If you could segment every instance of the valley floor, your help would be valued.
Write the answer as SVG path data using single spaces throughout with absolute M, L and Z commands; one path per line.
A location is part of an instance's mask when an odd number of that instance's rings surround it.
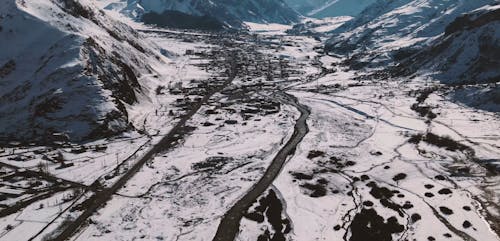
M 321 43 L 309 37 L 266 34 L 217 35 L 163 31 L 146 31 L 150 39 L 166 50 L 179 54 L 175 61 L 177 72 L 157 90 L 157 107 L 144 116 L 139 109 L 134 117 L 144 123 L 143 130 L 124 134 L 120 137 L 79 145 L 62 145 L 58 147 L 12 146 L 0 150 L 0 240 L 46 240 L 67 238 L 73 240 L 350 240 L 500 240 L 500 115 L 478 110 L 449 101 L 446 87 L 427 79 L 372 80 L 363 77 L 369 73 L 351 71 L 339 64 L 341 59 L 323 55 L 317 48 Z

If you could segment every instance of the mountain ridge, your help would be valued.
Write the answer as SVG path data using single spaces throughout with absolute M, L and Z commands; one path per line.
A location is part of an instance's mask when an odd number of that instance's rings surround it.
M 299 21 L 300 14 L 291 8 L 282 0 L 250 0 L 246 1 L 232 0 L 194 0 L 181 2 L 173 0 L 128 0 L 126 7 L 121 7 L 120 11 L 133 18 L 140 20 L 143 15 L 149 12 L 155 12 L 160 15 L 165 11 L 176 11 L 195 16 L 207 16 L 212 17 L 223 23 L 229 28 L 244 28 L 244 21 L 263 23 L 270 23 L 291 24 Z
M 72 139 L 77 141 L 114 135 L 134 128 L 127 116 L 128 107 L 138 103 L 139 96 L 147 95 L 148 90 L 138 80 L 142 74 L 151 74 L 156 71 L 149 65 L 163 61 L 157 50 L 142 44 L 144 40 L 132 28 L 109 17 L 88 1 L 62 0 L 29 2 L 9 0 L 3 7 L 4 17 L 1 23 L 3 29 L 0 33 L 0 46 L 12 46 L 2 51 L 0 57 L 0 67 L 2 74 L 0 97 L 2 104 L 0 108 L 0 133 L 6 135 L 1 139 L 38 140 L 50 139 L 53 133 L 65 133 Z

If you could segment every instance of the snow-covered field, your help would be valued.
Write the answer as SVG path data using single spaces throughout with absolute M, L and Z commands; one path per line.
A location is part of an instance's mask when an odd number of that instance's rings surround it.
M 382 240 L 394 238 L 405 240 L 439 240 L 443 238 L 454 240 L 499 240 L 498 236 L 492 228 L 498 230 L 498 204 L 500 183 L 497 175 L 500 165 L 500 135 L 500 117 L 493 113 L 470 108 L 450 101 L 450 97 L 438 91 L 429 95 L 424 101 L 438 115 L 433 119 L 425 118 L 411 108 L 417 96 L 412 91 L 440 85 L 437 81 L 419 80 L 360 81 L 356 78 L 364 73 L 336 67 L 337 59 L 330 57 L 320 57 L 323 66 L 332 66 L 337 72 L 323 75 L 313 81 L 291 84 L 290 93 L 297 97 L 301 103 L 312 109 L 308 120 L 309 132 L 270 189 L 279 194 L 284 207 L 283 215 L 291 221 L 292 230 L 287 237 L 291 240 Z M 244 218 L 238 240 L 254 240 L 267 229 L 273 236 L 272 226 L 259 224 Z M 290 54 L 293 60 L 305 60 L 304 55 L 315 55 L 304 48 L 312 42 L 301 37 L 289 37 L 307 53 Z M 452 144 L 433 141 L 434 134 L 442 142 L 449 137 Z M 293 53 L 290 49 L 285 48 L 277 55 Z M 415 136 L 431 134 L 421 140 L 415 142 Z M 319 75 L 311 71 L 309 75 Z
M 220 218 L 235 200 L 245 193 L 247 189 L 255 183 L 268 165 L 274 155 L 287 138 L 296 115 L 295 110 L 285 107 L 280 114 L 275 114 L 260 118 L 260 120 L 250 120 L 244 124 L 229 125 L 218 119 L 238 119 L 237 115 L 221 110 L 219 114 L 209 116 L 197 114 L 189 124 L 198 127 L 177 147 L 155 158 L 121 189 L 111 201 L 112 204 L 101 210 L 93 219 L 95 224 L 84 230 L 75 240 L 118 240 L 138 238 L 168 240 L 211 240 L 217 228 Z M 215 124 L 204 128 L 203 123 L 207 121 Z M 211 107 L 207 107 L 200 112 L 203 113 Z
M 454 233 L 453 228 L 466 233 L 477 240 L 498 240 L 481 214 L 481 209 L 474 211 L 465 211 L 462 206 L 477 207 L 481 205 L 475 198 L 486 197 L 489 187 L 483 183 L 489 172 L 473 160 L 469 160 L 461 154 L 457 154 L 426 144 L 417 146 L 407 141 L 411 135 L 428 131 L 440 135 L 448 135 L 466 143 L 469 138 L 482 137 L 488 138 L 488 133 L 492 133 L 500 127 L 498 121 L 485 125 L 477 125 L 473 133 L 461 132 L 463 125 L 460 121 L 466 121 L 469 127 L 473 123 L 470 119 L 460 120 L 466 110 L 447 108 L 450 117 L 438 118 L 439 122 L 456 120 L 453 124 L 434 123 L 431 127 L 427 126 L 424 120 L 407 110 L 402 109 L 389 100 L 369 101 L 375 93 L 379 95 L 385 91 L 379 87 L 359 89 L 336 93 L 332 96 L 328 94 L 294 93 L 301 102 L 311 107 L 312 111 L 309 124 L 311 130 L 295 155 L 286 166 L 274 185 L 280 191 L 286 201 L 286 211 L 293 223 L 294 231 L 291 236 L 298 240 L 315 240 L 342 239 L 356 213 L 365 208 L 373 207 L 385 219 L 395 216 L 405 228 L 403 232 L 398 232 L 397 237 L 421 240 L 428 237 Z M 395 210 L 385 206 L 373 192 L 372 181 L 380 187 L 387 187 L 398 195 L 393 202 L 400 207 Z M 498 158 L 498 149 L 492 151 L 489 144 L 474 145 L 479 161 Z M 324 196 L 311 197 L 316 187 L 306 185 L 319 183 L 325 190 Z M 453 166 L 469 168 L 471 172 L 453 174 Z M 454 211 L 452 215 L 436 212 L 438 208 L 447 207 Z M 325 152 L 320 157 L 308 158 L 311 151 Z M 293 176 L 300 172 L 308 177 L 303 180 Z M 405 102 L 405 96 L 396 96 L 399 102 Z M 399 181 L 393 179 L 402 173 L 405 177 Z M 472 228 L 463 226 L 466 221 L 472 223 Z M 411 220 L 417 213 L 422 220 Z M 335 225 L 341 225 L 341 230 L 334 230 Z M 439 175 L 447 178 L 441 180 Z M 344 168 L 347 162 L 352 162 Z

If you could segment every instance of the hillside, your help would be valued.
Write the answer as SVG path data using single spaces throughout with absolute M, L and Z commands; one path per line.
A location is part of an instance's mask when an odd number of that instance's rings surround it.
M 495 0 L 485 0 L 469 1 L 463 0 L 451 1 L 429 0 L 396 0 L 392 1 L 379 1 L 372 5 L 355 18 L 334 31 L 334 35 L 327 43 L 327 49 L 331 52 L 347 54 L 354 58 L 353 61 L 357 62 L 361 65 L 377 66 L 377 64 L 385 64 L 392 59 L 393 51 L 403 48 L 422 46 L 440 35 L 445 31 L 445 27 L 462 14 L 473 10 L 488 4 L 499 3 Z
M 459 17 L 446 27 L 445 34 L 433 41 L 429 45 L 410 57 L 403 60 L 395 69 L 397 74 L 406 76 L 414 74 L 421 76 L 429 76 L 440 81 L 445 84 L 457 87 L 452 97 L 473 106 L 492 111 L 500 112 L 500 88 L 498 84 L 500 80 L 500 38 L 500 5 L 492 6 L 485 6 Z
M 357 16 L 368 7 L 372 4 L 378 0 L 331 0 L 324 4 L 320 7 L 313 10 L 308 13 L 309 16 L 319 18 L 331 17 L 346 16 Z
M 329 2 L 331 2 L 331 0 L 310 0 L 306 1 L 302 0 L 285 0 L 285 1 L 290 7 L 294 9 L 298 12 L 307 17 L 310 12 L 323 6 Z
M 0 38 L 0 79 L 0 131 L 2 140 L 19 140 L 44 141 L 51 138 L 53 133 L 66 133 L 72 140 L 83 140 L 109 136 L 134 128 L 128 118 L 127 108 L 139 102 L 140 96 L 147 95 L 149 90 L 139 79 L 145 75 L 152 75 L 157 72 L 150 66 L 156 63 L 160 64 L 164 58 L 158 55 L 159 51 L 143 45 L 144 41 L 139 34 L 128 26 L 110 18 L 100 11 L 89 1 L 62 0 L 24 1 L 7 0 L 1 7 Z
M 176 11 L 195 16 L 206 16 L 213 17 L 226 25 L 226 27 L 235 28 L 241 28 L 244 21 L 263 23 L 273 23 L 290 24 L 299 20 L 299 14 L 288 6 L 283 0 L 250 0 L 246 1 L 232 0 L 197 0 L 187 1 L 165 0 L 137 0 L 133 1 L 129 1 L 126 6 L 121 5 L 116 2 L 110 4 L 107 8 L 114 8 L 129 16 L 137 19 L 141 19 L 143 14 L 150 12 L 154 12 L 161 14 L 166 11 Z
M 212 17 L 208 16 L 195 16 L 183 13 L 178 11 L 167 10 L 160 14 L 153 12 L 149 12 L 143 15 L 142 20 L 145 24 L 149 24 L 154 25 L 161 27 L 175 28 L 180 29 L 188 29 L 209 30 L 216 31 L 224 29 L 224 24 Z

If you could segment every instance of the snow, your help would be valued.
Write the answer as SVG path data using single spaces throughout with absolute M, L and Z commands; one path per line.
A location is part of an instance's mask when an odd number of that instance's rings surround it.
M 0 105 L 0 115 L 10 110 L 8 117 L 0 116 L 2 130 L 11 127 L 16 134 L 32 124 L 26 121 L 30 105 L 25 93 L 37 101 L 41 94 L 52 96 L 67 95 L 71 105 L 49 117 L 58 119 L 49 125 L 77 131 L 79 136 L 110 111 L 119 110 L 126 121 L 110 120 L 111 129 L 124 123 L 133 127 L 107 137 L 91 139 L 81 143 L 14 144 L 2 147 L 0 157 L 1 193 L 6 194 L 0 202 L 2 208 L 46 194 L 52 190 L 56 192 L 0 218 L 0 240 L 40 240 L 57 236 L 63 224 L 82 214 L 77 208 L 102 187 L 110 187 L 166 135 L 187 111 L 175 102 L 184 102 L 203 95 L 182 93 L 198 85 L 228 78 L 225 72 L 228 59 L 217 59 L 234 52 L 234 61 L 245 60 L 240 73 L 228 87 L 212 96 L 186 123 L 189 130 L 171 146 L 154 156 L 84 224 L 70 240 L 212 240 L 222 216 L 259 180 L 277 153 L 292 136 L 299 113 L 295 107 L 276 97 L 278 92 L 285 91 L 311 110 L 307 122 L 309 131 L 294 151 L 269 189 L 275 192 L 283 208 L 281 215 L 291 222 L 292 231 L 286 235 L 287 240 L 340 240 L 353 238 L 353 221 L 366 209 L 375 210 L 384 221 L 391 219 L 402 225 L 404 231 L 389 234 L 393 240 L 423 240 L 450 234 L 450 240 L 500 240 L 494 222 L 499 217 L 500 181 L 495 171 L 500 165 L 500 118 L 497 113 L 472 108 L 454 100 L 461 99 L 466 103 L 479 102 L 492 108 L 492 104 L 473 98 L 478 93 L 496 95 L 495 83 L 473 84 L 458 90 L 445 86 L 431 75 L 419 73 L 413 78 L 370 78 L 371 69 L 354 70 L 343 64 L 346 56 L 324 54 L 321 49 L 323 43 L 311 37 L 286 35 L 284 31 L 292 26 L 245 22 L 251 33 L 231 36 L 157 29 L 126 19 L 117 11 L 125 5 L 109 0 L 98 1 L 98 7 L 109 7 L 101 15 L 92 1 L 82 0 L 97 16 L 93 20 L 67 13 L 51 0 L 25 3 L 9 1 L 1 9 L 12 29 L 0 31 L 0 42 L 14 47 L 0 51 L 0 66 L 15 58 L 16 67 L 0 85 L 0 98 L 8 100 L 8 104 Z M 370 37 L 377 52 L 387 57 L 389 51 L 403 46 L 443 40 L 443 27 L 429 27 L 477 5 L 473 2 L 450 1 L 434 6 L 432 0 L 392 1 L 389 9 L 375 7 L 366 12 L 380 14 L 346 34 L 355 38 L 377 29 Z M 131 67 L 139 85 L 133 88 L 136 99 L 131 103 L 112 95 L 123 92 L 108 89 L 99 75 L 85 70 L 95 65 L 105 65 L 107 74 L 123 72 L 112 56 Z M 455 34 L 450 49 L 460 48 L 470 43 L 477 47 L 478 41 L 467 42 L 483 34 L 498 35 L 493 24 Z M 243 218 L 237 240 L 256 240 L 267 229 L 273 228 L 267 216 L 262 224 Z M 320 20 L 307 20 L 320 25 L 315 31 L 330 31 L 351 18 L 344 17 Z M 415 24 L 415 19 L 432 13 L 433 9 L 451 15 L 422 24 Z M 441 146 L 426 136 L 431 133 L 459 147 Z M 423 116 L 415 110 L 415 105 L 429 107 L 435 117 Z M 488 6 L 472 11 L 474 19 L 497 7 Z M 476 48 L 469 48 L 460 59 L 467 60 L 478 53 Z M 389 190 L 384 199 L 377 195 L 375 186 Z M 350 20 L 349 26 L 364 21 L 368 16 L 359 16 Z M 430 88 L 434 91 L 417 103 L 422 90 Z M 150 7 L 159 2 L 141 1 L 137 8 Z M 23 88 L 29 89 L 18 96 L 9 94 Z M 115 77 L 110 82 L 123 83 L 127 78 Z M 245 117 L 244 110 L 260 112 Z M 81 113 L 87 114 L 88 118 L 71 118 Z M 446 51 L 439 56 L 447 56 L 454 51 Z M 465 62 L 451 67 L 462 68 Z
M 321 18 L 327 17 L 346 16 L 355 16 L 360 14 L 364 9 L 368 8 L 372 4 L 376 2 L 376 0 L 330 0 L 322 6 L 308 13 L 308 16 L 316 17 Z
M 113 205 L 109 205 L 92 218 L 97 223 L 85 229 L 75 240 L 117 240 L 141 237 L 148 239 L 160 238 L 170 240 L 178 238 L 183 239 L 211 240 L 221 216 L 259 177 L 279 148 L 291 134 L 291 126 L 297 115 L 296 111 L 286 106 L 282 113 L 264 117 L 259 121 L 249 121 L 247 125 L 230 126 L 217 124 L 211 127 L 201 127 L 202 122 L 218 123 L 217 118 L 237 119 L 236 115 L 224 112 L 210 117 L 198 113 L 189 125 L 200 127 L 185 139 L 180 146 L 154 159 L 133 178 L 112 200 Z M 214 156 L 229 157 L 229 162 L 216 170 L 196 170 L 196 165 Z M 220 99 L 218 95 L 213 99 Z M 257 140 L 255 136 L 262 137 Z M 207 108 L 199 112 L 203 113 Z
M 130 92 L 118 94 L 116 89 L 110 89 L 108 80 L 99 78 L 101 67 L 88 68 L 100 62 L 101 66 L 105 66 L 120 72 L 122 67 L 108 56 L 112 53 L 120 53 L 118 59 L 126 65 L 131 64 L 133 73 L 140 76 L 152 71 L 151 65 L 161 66 L 168 60 L 163 57 L 154 58 L 161 52 L 152 44 L 145 48 L 143 53 L 130 44 L 144 40 L 129 27 L 111 18 L 96 15 L 95 23 L 85 18 L 71 15 L 49 1 L 39 1 L 17 5 L 16 1 L 8 1 L 2 7 L 2 12 L 9 12 L 9 16 L 4 23 L 10 28 L 1 32 L 0 45 L 13 47 L 2 50 L 0 57 L 0 65 L 12 60 L 17 66 L 4 78 L 0 94 L 8 104 L 0 107 L 2 122 L 0 126 L 2 133 L 9 135 L 15 133 L 17 137 L 26 138 L 35 135 L 50 135 L 49 131 L 65 132 L 76 140 L 86 137 L 111 113 L 120 111 L 123 115 L 110 122 L 115 125 L 107 127 L 114 131 L 119 132 L 126 129 L 125 116 L 117 102 L 123 101 L 131 103 L 131 99 L 118 99 L 116 95 L 129 94 L 140 95 L 149 93 L 140 90 L 141 87 L 145 89 L 149 83 L 154 83 L 151 78 L 144 78 L 139 88 L 131 88 Z M 46 103 L 56 102 L 53 109 L 47 109 Z M 116 43 L 115 37 L 122 37 L 128 41 Z M 123 79 L 115 79 L 125 85 L 134 85 Z M 85 6 L 96 7 L 84 1 Z M 100 53 L 100 57 L 94 57 L 96 52 Z M 138 59 L 143 59 L 139 64 Z M 115 78 L 120 78 L 117 73 Z
M 288 25 L 279 24 L 273 23 L 269 24 L 265 24 L 249 22 L 244 22 L 244 24 L 248 27 L 251 32 L 259 33 L 260 32 L 264 32 L 270 34 L 277 34 L 284 35 L 286 30 L 291 29 L 292 26 Z
M 0 43 L 16 46 L 0 51 L 0 65 L 11 59 L 31 61 L 19 66 L 4 79 L 1 95 L 8 93 L 8 87 L 20 89 L 22 82 L 18 78 L 28 78 L 33 75 L 52 76 L 54 83 L 41 81 L 35 90 L 54 89 L 49 92 L 53 95 L 73 95 L 71 107 L 56 114 L 59 118 L 64 119 L 67 126 L 90 127 L 89 119 L 99 119 L 108 112 L 117 109 L 112 97 L 115 92 L 105 89 L 105 84 L 96 76 L 90 76 L 83 71 L 90 64 L 107 64 L 100 57 L 105 58 L 111 52 L 126 64 L 131 64 L 140 86 L 134 92 L 137 98 L 134 103 L 121 102 L 126 110 L 126 118 L 135 128 L 109 138 L 88 141 L 84 143 L 56 148 L 35 145 L 31 147 L 5 148 L 0 158 L 2 163 L 37 171 L 41 166 L 45 166 L 47 173 L 61 179 L 63 183 L 73 182 L 88 186 L 98 181 L 104 186 L 112 184 L 124 171 L 141 157 L 167 133 L 175 123 L 174 116 L 167 115 L 168 111 L 178 112 L 178 108 L 172 105 L 181 96 L 168 93 L 168 89 L 160 95 L 155 94 L 157 87 L 161 85 L 167 87 L 179 84 L 186 87 L 192 85 L 191 80 L 203 80 L 215 76 L 198 65 L 207 61 L 186 54 L 186 49 L 199 51 L 213 47 L 204 43 L 190 43 L 165 37 L 163 33 L 155 33 L 145 34 L 136 32 L 122 22 L 133 22 L 112 11 L 106 11 L 108 15 L 98 15 L 94 21 L 68 14 L 51 1 L 30 2 L 25 5 L 16 5 L 14 1 L 8 1 L 1 9 L 2 14 L 9 11 L 12 15 L 7 23 L 12 23 L 12 33 L 7 30 L 1 32 Z M 45 209 L 30 214 L 42 203 L 50 202 L 51 199 L 43 199 L 24 208 L 24 212 L 40 219 L 45 219 L 43 223 L 13 220 L 20 212 L 2 219 L 2 227 L 13 226 L 12 230 L 1 234 L 1 240 L 27 240 L 39 232 L 35 239 L 41 239 L 58 228 L 66 217 L 65 207 L 73 207 L 79 203 L 68 203 L 56 209 Z M 23 102 L 19 101 L 15 104 L 1 105 L 0 108 L 10 108 L 15 116 L 9 119 L 3 114 L 0 128 L 6 128 L 19 133 L 23 132 L 14 123 L 25 128 L 32 125 L 22 122 L 29 119 L 21 112 Z M 65 132 L 76 138 L 83 138 L 87 129 L 77 129 L 83 133 L 69 132 Z M 90 36 L 97 44 L 88 50 L 85 45 Z M 53 74 L 64 69 L 70 69 L 65 78 Z M 91 2 L 80 1 L 93 12 L 97 9 Z M 72 165 L 64 166 L 54 161 L 60 154 L 66 164 Z M 134 22 L 133 26 L 141 29 L 154 30 Z M 138 50 L 136 46 L 131 46 L 135 42 L 140 42 L 144 52 Z M 83 115 L 73 121 L 65 115 Z M 111 64 L 107 71 L 122 71 Z M 93 51 L 97 51 L 99 58 L 90 60 Z M 74 76 L 80 78 L 81 85 L 70 79 Z M 23 161 L 11 159 L 14 155 L 23 157 Z M 54 122 L 55 127 L 67 128 L 59 122 Z M 45 58 L 52 62 L 46 65 L 40 63 Z M 143 135 L 134 130 L 147 130 Z M 115 31 L 116 36 L 110 36 L 110 31 Z M 11 204 L 12 199 L 8 199 L 4 204 Z M 58 194 L 49 198 L 60 199 Z M 125 40 L 117 42 L 117 36 Z M 33 196 L 20 196 L 24 198 L 33 198 Z M 89 118 L 84 117 L 87 110 Z M 29 83 L 37 84 L 36 80 Z
M 301 103 L 312 109 L 308 124 L 310 130 L 274 183 L 274 187 L 283 197 L 286 212 L 292 222 L 293 230 L 288 237 L 292 240 L 311 240 L 342 239 L 347 231 L 342 223 L 346 222 L 346 216 L 352 218 L 360 209 L 361 203 L 371 199 L 370 189 L 365 187 L 366 182 L 351 184 L 352 178 L 367 175 L 372 181 L 399 191 L 404 197 L 393 200 L 401 206 L 408 200 L 414 207 L 401 217 L 374 200 L 373 208 L 385 219 L 395 215 L 399 223 L 409 226 L 405 232 L 392 236 L 396 238 L 420 240 L 450 232 L 449 226 L 461 231 L 478 240 L 497 240 L 498 236 L 492 231 L 481 211 L 465 211 L 462 206 L 476 207 L 498 199 L 498 195 L 486 198 L 492 190 L 498 190 L 497 179 L 488 180 L 488 184 L 482 183 L 487 172 L 480 160 L 498 159 L 498 139 L 496 133 L 500 122 L 496 114 L 471 108 L 452 102 L 446 93 L 431 94 L 426 101 L 439 116 L 430 123 L 409 108 L 416 100 L 406 92 L 431 84 L 430 80 L 424 77 L 414 79 L 410 82 L 403 80 L 381 81 L 361 81 L 356 79 L 363 72 L 346 69 L 337 64 L 341 59 L 331 56 L 319 58 L 323 66 L 333 68 L 336 72 L 325 75 L 314 81 L 303 81 L 319 73 L 312 72 L 302 77 L 302 82 L 289 84 L 289 93 L 297 97 Z M 421 143 L 416 147 L 407 140 L 412 134 L 431 132 L 440 136 L 447 136 L 474 149 L 478 162 L 469 159 L 462 153 L 451 152 L 426 143 Z M 327 195 L 320 197 L 309 197 L 310 192 L 300 185 L 308 182 L 295 179 L 291 173 L 314 174 L 311 183 L 322 178 L 327 180 Z M 237 240 L 255 240 L 255 233 L 261 233 L 263 228 L 244 218 Z M 328 168 L 328 157 L 354 161 L 355 165 L 346 167 L 337 172 L 323 172 L 320 168 Z M 289 54 L 302 62 L 307 60 L 300 55 L 314 55 L 312 48 L 303 48 L 312 42 L 302 37 L 284 37 L 302 47 L 304 54 Z M 472 176 L 451 175 L 454 169 L 465 166 L 469 168 Z M 454 215 L 435 214 L 434 207 L 439 213 L 442 206 L 452 208 Z M 325 151 L 325 157 L 313 158 L 307 157 L 311 150 Z M 431 199 L 423 194 L 429 191 L 423 184 L 432 184 L 435 193 Z M 395 182 L 392 178 L 399 173 L 406 173 L 406 179 Z M 409 221 L 412 213 L 418 213 L 423 220 L 415 222 Z M 293 48 L 283 48 L 274 55 L 293 53 Z M 473 224 L 474 229 L 462 227 L 465 220 Z M 451 194 L 437 194 L 444 188 L 451 189 Z M 337 231 L 332 228 L 338 224 L 344 227 Z M 445 180 L 434 179 L 438 175 L 446 176 Z M 488 212 L 496 213 L 495 208 L 487 208 Z M 349 191 L 355 191 L 354 197 L 350 196 Z
M 235 28 L 240 28 L 243 21 L 247 21 L 263 23 L 274 23 L 289 24 L 298 21 L 298 14 L 286 5 L 277 0 L 265 1 L 261 0 L 237 1 L 232 1 L 226 2 L 205 0 L 185 1 L 140 0 L 134 1 L 129 1 L 126 7 L 122 8 L 116 8 L 118 0 L 111 2 L 104 0 L 108 4 L 106 8 L 113 9 L 137 20 L 141 20 L 142 14 L 153 11 L 159 13 L 169 10 L 177 11 L 192 15 L 201 16 L 205 15 L 212 16 L 216 18 L 228 27 Z
M 455 1 L 413 0 L 400 0 L 388 2 L 384 1 L 377 2 L 353 19 L 345 24 L 340 28 L 335 30 L 336 35 L 329 42 L 340 47 L 339 43 L 352 44 L 356 45 L 357 47 L 368 48 L 372 51 L 380 52 L 384 52 L 388 50 L 396 50 L 405 47 L 413 46 L 416 44 L 425 44 L 427 40 L 431 39 L 443 33 L 446 26 L 463 13 L 474 10 L 479 7 L 497 2 L 496 0 L 489 0 L 467 1 L 463 0 Z M 361 49 L 356 49 L 355 53 L 363 50 Z M 403 41 L 399 40 L 403 37 Z
M 467 191 L 470 186 L 480 184 L 469 179 L 450 197 L 437 197 L 433 199 L 423 201 L 417 193 L 424 193 L 425 189 L 417 184 L 426 183 L 433 183 L 438 190 L 445 187 L 454 189 L 458 189 L 445 182 L 436 183 L 428 178 L 442 173 L 440 164 L 432 164 L 428 161 L 421 160 L 417 153 L 411 154 L 408 144 L 400 146 L 406 142 L 406 137 L 402 134 L 411 129 L 413 133 L 426 131 L 426 126 L 422 120 L 416 120 L 414 124 L 404 120 L 400 121 L 393 115 L 398 113 L 395 108 L 396 113 L 376 111 L 381 106 L 367 101 L 356 105 L 348 104 L 365 113 L 377 116 L 376 120 L 364 118 L 357 113 L 344 109 L 342 105 L 333 105 L 323 99 L 346 104 L 353 100 L 347 100 L 340 96 L 330 96 L 298 92 L 293 94 L 298 97 L 301 102 L 312 108 L 312 113 L 308 123 L 311 129 L 295 155 L 286 166 L 281 175 L 275 182 L 276 188 L 280 190 L 287 201 L 287 212 L 294 221 L 294 228 L 293 239 L 300 240 L 310 239 L 319 240 L 326 238 L 341 238 L 344 232 L 335 232 L 331 227 L 342 222 L 340 218 L 354 208 L 353 204 L 349 197 L 345 194 L 349 189 L 336 195 L 319 198 L 309 198 L 298 186 L 293 184 L 291 172 L 302 171 L 307 173 L 312 169 L 317 168 L 317 164 L 305 157 L 310 150 L 329 150 L 328 154 L 344 159 L 355 160 L 356 166 L 345 169 L 344 173 L 366 174 L 375 180 L 385 183 L 391 183 L 390 178 L 400 172 L 408 174 L 407 178 L 396 185 L 415 206 L 415 210 L 423 217 L 424 222 L 417 224 L 415 231 L 407 234 L 406 238 L 422 239 L 433 233 L 446 232 L 447 228 L 434 218 L 433 212 L 426 205 L 459 207 L 468 203 L 475 203 Z M 489 227 L 478 213 L 471 214 L 454 209 L 458 213 L 449 220 L 450 224 L 461 230 L 462 221 L 467 220 L 474 224 L 477 231 L 470 233 L 474 238 L 484 240 L 497 240 L 496 236 L 489 231 Z M 321 175 L 336 187 L 343 189 L 341 184 L 345 182 L 341 176 L 329 175 Z M 496 130 L 499 126 L 481 126 L 480 130 L 486 132 Z M 370 156 L 370 150 L 377 150 L 384 154 L 379 157 Z M 433 127 L 432 131 L 444 135 L 450 132 L 436 131 Z M 453 130 L 460 129 L 458 123 L 453 123 Z M 387 171 L 381 167 L 388 165 L 394 167 Z M 369 95 L 364 97 L 357 96 L 358 101 L 366 99 Z M 491 158 L 499 154 L 490 152 L 488 156 Z M 358 191 L 362 197 L 363 188 L 360 185 Z M 451 128 L 441 124 L 440 128 Z M 375 209 L 383 208 L 376 205 Z M 393 156 L 390 162 L 386 161 Z M 398 147 L 401 155 L 397 153 Z M 438 148 L 432 150 L 439 152 Z M 380 89 L 374 92 L 380 93 Z M 406 222 L 403 218 L 400 222 Z
M 346 55 L 352 58 L 350 62 L 365 68 L 376 68 L 382 70 L 388 66 L 398 65 L 396 71 L 405 70 L 408 76 L 415 75 L 441 81 L 446 84 L 464 86 L 464 89 L 457 89 L 455 93 L 449 94 L 456 100 L 471 106 L 491 111 L 498 111 L 498 104 L 494 96 L 499 92 L 495 84 L 498 80 L 498 69 L 493 52 L 497 52 L 497 43 L 500 35 L 498 31 L 498 22 L 491 17 L 498 9 L 498 1 L 494 0 L 474 1 L 459 1 L 403 0 L 405 1 L 378 2 L 368 8 L 360 15 L 347 22 L 333 31 L 333 36 L 327 43 L 326 47 L 329 52 Z
M 310 0 L 306 1 L 300 0 L 284 0 L 288 5 L 296 10 L 305 16 L 317 18 L 323 18 L 343 16 L 355 16 L 359 14 L 366 8 L 377 0 Z
M 318 20 L 311 19 L 312 22 L 320 25 L 321 26 L 315 28 L 314 31 L 322 33 L 330 32 L 336 29 L 341 26 L 346 22 L 350 21 L 353 18 L 350 16 L 341 16 L 337 17 L 331 17 L 325 18 Z

